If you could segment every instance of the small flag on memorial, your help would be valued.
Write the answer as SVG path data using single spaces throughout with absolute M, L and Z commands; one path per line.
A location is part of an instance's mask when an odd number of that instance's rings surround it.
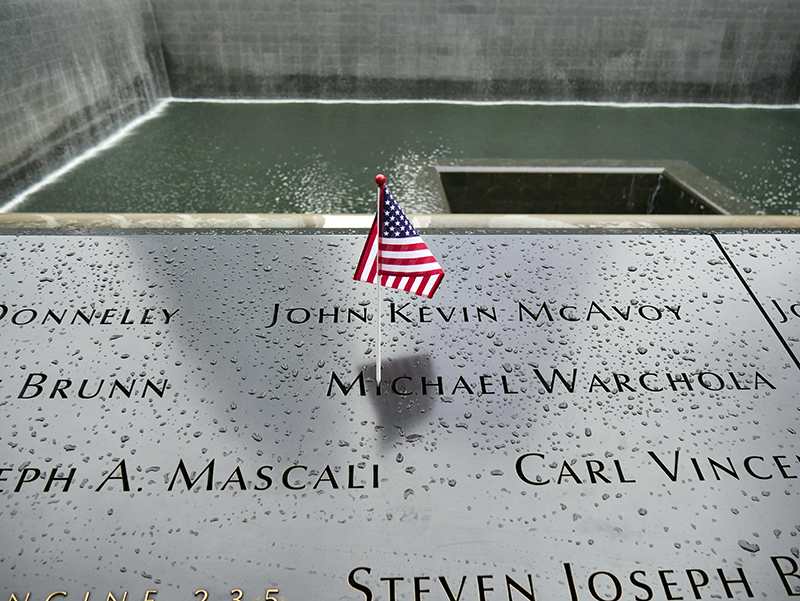
M 392 196 L 385 187 L 386 177 L 380 174 L 374 178 L 379 188 L 377 203 L 377 212 L 355 272 L 354 280 L 375 284 L 377 293 L 376 304 L 376 382 L 380 387 L 381 377 L 381 328 L 380 323 L 381 307 L 380 290 L 382 286 L 403 290 L 429 298 L 434 294 L 444 276 L 444 272 L 426 245 Z
M 355 280 L 406 291 L 426 297 L 431 299 L 444 276 L 443 270 L 418 233 L 385 186 L 385 177 L 380 175 L 375 178 L 380 188 L 379 193 L 378 212 L 371 228 L 354 276 Z

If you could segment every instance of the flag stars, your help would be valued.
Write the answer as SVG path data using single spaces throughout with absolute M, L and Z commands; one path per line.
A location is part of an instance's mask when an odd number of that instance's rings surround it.
M 389 238 L 401 238 L 418 236 L 416 230 L 397 204 L 393 197 L 386 191 L 384 198 L 383 213 L 383 236 Z

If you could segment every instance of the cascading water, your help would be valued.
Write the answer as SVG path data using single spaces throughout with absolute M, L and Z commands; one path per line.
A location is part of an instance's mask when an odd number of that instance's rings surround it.
M 656 200 L 661 189 L 663 181 L 664 175 L 662 174 L 658 176 L 656 185 L 648 199 L 647 206 L 647 214 L 654 214 L 656 211 Z
M 309 0 L 300 5 L 242 0 L 195 2 L 187 0 L 13 0 L 0 9 L 0 72 L 0 203 L 6 203 L 30 184 L 116 131 L 169 95 L 289 98 L 418 98 L 550 100 L 669 101 L 795 103 L 800 79 L 795 52 L 785 46 L 797 28 L 800 5 L 746 6 L 734 0 L 722 0 L 703 20 L 709 30 L 683 18 L 687 5 L 615 0 L 613 13 L 585 19 L 599 9 L 592 0 L 546 0 L 524 7 L 525 19 L 518 19 L 520 3 L 502 0 L 488 7 L 476 0 L 448 4 L 378 0 L 356 10 L 330 0 Z M 226 172 L 227 155 L 184 156 L 184 144 L 193 149 L 194 130 L 173 135 L 173 126 L 159 120 L 158 141 L 179 145 L 165 160 L 190 175 L 179 185 L 175 173 L 152 179 L 166 165 L 163 151 L 95 159 L 101 167 L 81 183 L 61 178 L 67 185 L 51 195 L 35 193 L 13 210 L 204 210 L 227 211 L 290 210 L 309 211 L 358 210 L 376 168 L 394 167 L 394 179 L 414 205 L 425 209 L 429 192 L 422 176 L 437 158 L 656 159 L 685 160 L 742 193 L 770 213 L 798 212 L 797 107 L 774 111 L 687 106 L 599 105 L 572 106 L 573 118 L 552 117 L 544 103 L 515 122 L 514 107 L 483 105 L 477 118 L 467 106 L 441 112 L 428 105 L 387 115 L 394 122 L 376 124 L 368 117 L 349 117 L 348 130 L 324 141 L 307 139 L 309 120 L 317 119 L 323 130 L 335 129 L 318 109 L 303 106 L 300 121 L 279 122 L 284 116 L 266 114 L 246 127 L 259 131 L 266 151 L 243 156 Z M 358 168 L 342 167 L 350 148 L 371 150 Z M 224 126 L 212 144 L 229 152 L 236 142 Z M 162 161 L 143 175 L 140 171 L 155 155 Z M 625 116 L 608 117 L 616 109 Z
M 54 169 L 119 129 L 169 94 L 166 72 L 149 0 L 73 0 L 58 3 L 30 0 L 9 5 L 10 20 L 0 20 L 4 54 L 15 58 L 3 64 L 3 79 L 18 84 L 4 86 L 0 93 L 0 136 L 4 141 L 0 146 L 0 196 L 19 191 L 24 184 Z

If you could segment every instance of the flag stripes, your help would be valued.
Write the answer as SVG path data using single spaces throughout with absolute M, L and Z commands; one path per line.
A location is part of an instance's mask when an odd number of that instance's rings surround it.
M 376 284 L 380 274 L 380 285 L 432 298 L 444 276 L 444 272 L 431 252 L 384 186 L 381 190 L 381 214 L 376 216 L 371 228 L 354 276 L 354 280 Z M 383 226 L 379 236 L 380 223 Z

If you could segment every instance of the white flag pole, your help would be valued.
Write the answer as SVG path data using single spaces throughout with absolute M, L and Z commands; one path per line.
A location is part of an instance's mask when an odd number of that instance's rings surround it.
M 382 235 L 382 193 L 386 180 L 385 175 L 379 174 L 374 178 L 378 186 L 377 209 L 376 213 L 377 225 L 377 255 L 376 259 L 377 273 L 376 290 L 377 294 L 376 311 L 376 384 L 379 389 L 381 381 L 381 302 L 380 298 L 381 294 L 381 276 L 380 247 Z

